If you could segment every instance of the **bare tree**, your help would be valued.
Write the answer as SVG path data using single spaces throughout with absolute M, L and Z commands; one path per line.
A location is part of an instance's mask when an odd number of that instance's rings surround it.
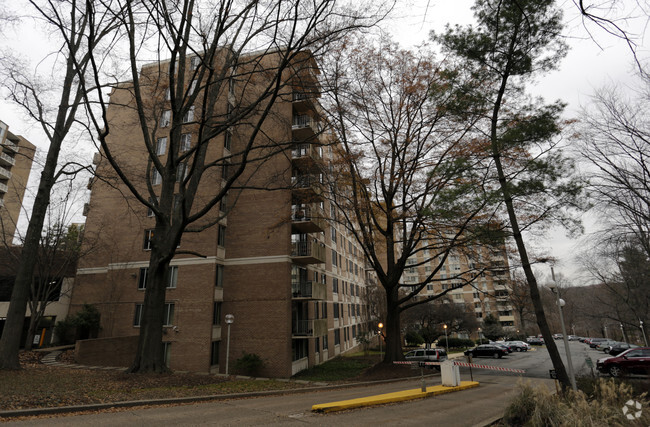
M 59 154 L 71 131 L 77 123 L 80 108 L 84 102 L 85 89 L 78 76 L 85 74 L 91 57 L 89 48 L 96 48 L 113 29 L 113 12 L 107 13 L 108 8 L 116 6 L 109 1 L 98 5 L 76 0 L 54 1 L 29 0 L 27 4 L 33 13 L 33 17 L 45 27 L 52 29 L 52 37 L 60 40 L 60 50 L 52 56 L 56 59 L 48 71 L 52 75 L 34 76 L 25 65 L 16 60 L 4 57 L 2 64 L 3 85 L 10 99 L 23 108 L 27 115 L 41 127 L 49 145 L 23 246 L 6 322 L 0 342 L 0 369 L 20 369 L 18 354 L 22 329 L 40 240 L 52 188 L 59 179 L 76 175 L 81 170 L 88 169 L 88 165 L 71 162 L 59 165 Z M 94 58 L 99 58 L 101 54 L 98 50 L 92 53 Z M 102 46 L 110 51 L 110 40 Z
M 410 53 L 384 40 L 377 46 L 367 40 L 347 40 L 344 48 L 335 51 L 325 64 L 325 103 L 329 121 L 341 143 L 336 146 L 341 161 L 331 164 L 331 203 L 336 207 L 333 217 L 345 225 L 359 243 L 385 292 L 386 362 L 402 360 L 400 314 L 411 307 L 443 296 L 454 289 L 472 283 L 479 274 L 469 274 L 467 270 L 451 272 L 449 278 L 456 284 L 434 295 L 421 294 L 428 284 L 440 279 L 437 275 L 453 249 L 456 257 L 472 243 L 475 257 L 480 238 L 498 224 L 485 208 L 490 205 L 491 195 L 483 186 L 483 168 L 476 168 L 473 141 L 464 138 L 470 116 L 454 114 L 463 103 L 462 76 L 457 70 L 444 68 L 427 52 Z M 432 267 L 414 281 L 406 283 L 403 276 L 408 269 L 425 270 L 425 264 Z M 471 270 L 478 273 L 482 267 L 478 262 Z
M 291 96 L 290 85 L 309 91 L 317 90 L 315 60 L 336 40 L 349 31 L 373 25 L 383 16 L 384 4 L 364 4 L 349 10 L 335 1 L 222 2 L 216 7 L 209 1 L 184 0 L 179 2 L 163 1 L 126 2 L 120 29 L 124 42 L 116 51 L 123 52 L 129 66 L 127 83 L 120 75 L 108 76 L 100 61 L 92 61 L 92 81 L 86 81 L 88 103 L 96 103 L 90 109 L 103 159 L 101 171 L 113 170 L 118 180 L 115 184 L 123 193 L 147 207 L 155 218 L 155 228 L 149 233 L 150 255 L 138 351 L 131 372 L 161 372 L 166 370 L 161 346 L 166 284 L 170 261 L 176 253 L 194 253 L 177 249 L 183 233 L 198 233 L 217 224 L 224 215 L 223 207 L 227 194 L 230 207 L 258 165 L 290 147 L 291 141 L 279 140 L 268 128 L 275 117 L 275 104 L 282 96 Z M 120 110 L 141 131 L 131 153 L 125 155 L 111 138 L 120 138 L 120 125 L 107 117 Z M 134 156 L 147 159 L 146 172 L 132 165 Z M 114 88 L 109 101 L 100 88 L 112 80 Z M 265 188 L 286 188 L 291 183 L 271 181 Z M 146 60 L 149 64 L 139 69 Z

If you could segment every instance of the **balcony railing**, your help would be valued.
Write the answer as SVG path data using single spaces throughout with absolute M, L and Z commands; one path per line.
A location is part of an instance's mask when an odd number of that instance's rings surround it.
M 298 282 L 292 283 L 292 297 L 295 299 L 305 299 L 322 300 L 326 299 L 326 286 L 325 284 L 313 281 L 306 281 L 304 282 Z
M 0 193 L 7 193 L 8 191 L 8 186 L 5 184 L 0 182 Z
M 299 205 L 292 205 L 291 217 L 293 228 L 300 233 L 306 233 L 321 232 L 325 230 L 327 226 L 327 221 L 325 220 L 323 210 L 316 204 L 301 204 Z
M 291 183 L 294 190 L 300 193 L 300 199 L 307 201 L 315 201 L 320 199 L 323 192 L 323 188 L 320 175 L 311 174 L 295 175 L 291 177 Z
M 292 129 L 297 133 L 293 134 L 300 139 L 307 139 L 315 136 L 320 133 L 321 127 L 320 122 L 316 120 L 310 116 L 305 114 L 306 115 L 295 115 L 293 118 L 293 122 Z
M 0 179 L 7 179 L 7 180 L 11 178 L 12 174 L 10 171 L 2 167 L 0 167 Z
M 295 337 L 312 337 L 321 336 L 327 334 L 327 319 L 315 319 L 313 320 L 294 320 L 292 323 L 292 335 Z
M 315 240 L 311 241 L 306 241 L 292 242 L 292 252 L 291 256 L 294 257 L 297 262 L 301 262 L 309 264 L 318 263 L 325 263 L 325 245 Z
M 11 166 L 15 165 L 15 159 L 7 154 L 2 152 L 0 152 L 0 164 L 3 164 Z
M 13 142 L 8 139 L 5 139 L 3 145 L 7 147 L 11 150 L 15 152 L 18 152 L 19 150 L 18 144 Z

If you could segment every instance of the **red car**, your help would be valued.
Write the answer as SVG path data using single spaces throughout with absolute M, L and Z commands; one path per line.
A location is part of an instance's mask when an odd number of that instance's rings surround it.
M 650 374 L 650 347 L 641 347 L 630 349 L 616 356 L 597 360 L 597 368 L 599 372 L 609 374 L 613 377 L 619 377 L 628 374 L 642 374 L 646 375 Z

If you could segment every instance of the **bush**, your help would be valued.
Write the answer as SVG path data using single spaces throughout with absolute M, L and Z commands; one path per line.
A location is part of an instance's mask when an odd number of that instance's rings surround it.
M 648 407 L 648 402 L 645 394 L 636 394 L 629 384 L 616 382 L 612 380 L 597 379 L 591 391 L 594 395 L 590 396 L 581 391 L 575 392 L 569 391 L 562 395 L 557 395 L 544 386 L 534 387 L 529 383 L 519 384 L 520 392 L 513 400 L 505 411 L 501 424 L 509 426 L 520 426 L 524 425 L 537 426 L 562 425 L 586 426 L 597 425 L 628 425 L 630 422 L 625 416 L 622 410 L 628 400 L 638 401 L 644 409 Z M 641 417 L 635 421 L 640 425 L 650 425 L 650 415 L 645 410 Z
M 75 343 L 75 335 L 76 327 L 73 319 L 71 316 L 67 316 L 64 320 L 56 322 L 54 329 L 54 333 L 56 337 L 55 342 L 59 345 L 67 345 Z
M 482 338 L 475 341 L 476 345 L 487 344 L 489 344 L 490 340 L 486 338 Z
M 253 353 L 249 353 L 243 352 L 242 357 L 241 357 L 235 361 L 235 366 L 234 366 L 236 374 L 251 376 L 257 376 L 265 364 L 259 355 Z
M 408 331 L 405 336 L 405 339 L 407 343 L 407 345 L 412 346 L 416 346 L 420 345 L 424 343 L 424 339 L 421 335 L 414 331 Z

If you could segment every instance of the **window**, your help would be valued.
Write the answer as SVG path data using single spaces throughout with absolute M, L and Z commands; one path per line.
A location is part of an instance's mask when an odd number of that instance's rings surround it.
M 327 308 L 327 304 L 328 303 L 324 302 L 322 304 L 322 318 L 327 318 L 327 314 L 328 312 Z
M 226 230 L 226 226 L 222 225 L 218 225 L 218 246 L 225 247 Z
M 328 337 L 329 336 L 325 335 L 323 337 L 323 350 L 328 350 Z
M 226 161 L 224 161 L 222 168 L 222 179 L 227 180 L 229 176 L 229 163 Z
M 201 59 L 199 56 L 195 56 L 191 58 L 190 63 L 190 70 L 193 71 L 197 69 L 201 63 Z
M 216 268 L 216 278 L 215 285 L 218 289 L 223 287 L 224 267 L 223 265 L 217 263 Z
M 194 106 L 191 106 L 188 111 L 184 114 L 183 119 L 183 123 L 188 123 L 193 121 L 194 119 Z
M 176 174 L 176 182 L 179 183 L 183 181 L 185 177 L 187 169 L 187 165 L 184 163 L 179 163 L 177 167 Z
M 336 329 L 335 331 L 334 329 L 334 337 L 335 345 L 340 345 L 340 329 Z
M 221 199 L 219 208 L 221 213 L 226 213 L 227 211 L 227 194 L 225 194 Z
M 337 253 L 333 248 L 332 250 L 332 264 L 333 266 L 337 266 Z
M 336 243 L 337 241 L 337 233 L 335 228 L 333 226 L 331 229 L 331 239 L 332 243 Z
M 165 91 L 165 100 L 167 101 L 171 100 L 171 89 L 169 88 L 168 87 Z
M 146 267 L 142 267 L 144 268 L 140 268 L 139 273 L 138 286 L 138 290 L 142 290 L 146 289 L 146 284 L 148 268 Z
M 160 156 L 165 154 L 166 150 L 167 141 L 167 137 L 161 137 L 156 140 L 156 147 L 155 149 L 156 155 Z
M 149 217 L 154 217 L 155 215 L 154 211 L 152 208 L 148 208 L 147 215 Z M 153 198 L 149 198 L 149 203 L 153 205 L 154 204 L 158 201 Z
M 222 302 L 214 302 L 213 305 L 213 325 L 221 325 L 222 311 Z
M 163 358 L 165 365 L 165 366 L 169 367 L 170 362 L 171 344 L 170 342 L 164 342 L 162 343 L 163 347 Z
M 197 81 L 196 80 L 192 80 L 194 81 L 191 81 L 189 86 L 188 89 L 188 96 L 191 96 L 194 92 L 196 89 L 197 85 Z
M 232 135 L 230 131 L 226 131 L 224 134 L 224 148 L 228 150 L 229 151 L 231 151 L 232 137 Z
M 186 133 L 181 135 L 180 147 L 180 151 L 183 152 L 189 151 L 191 146 L 191 135 L 190 133 Z
M 142 314 L 143 310 L 143 304 L 136 304 L 135 307 L 135 311 L 133 323 L 133 326 L 138 327 L 141 325 Z
M 234 96 L 235 92 L 235 79 L 231 77 L 229 79 L 229 94 L 233 96 Z
M 174 289 L 177 287 L 178 271 L 178 266 L 170 266 L 169 269 L 169 280 L 167 285 L 167 289 Z
M 227 120 L 233 119 L 232 118 L 234 107 L 231 105 L 233 104 L 228 103 L 227 106 L 227 117 L 226 115 Z
M 318 353 L 320 352 L 320 338 L 316 336 L 314 344 L 315 352 Z
M 332 278 L 332 288 L 334 293 L 338 293 L 338 278 Z
M 427 291 L 433 291 L 433 286 L 432 284 L 428 284 L 427 287 Z
M 175 304 L 173 303 L 165 303 L 165 309 L 163 322 L 163 326 L 172 326 L 174 321 L 174 314 Z
M 152 170 L 151 180 L 151 184 L 154 185 L 158 185 L 162 183 L 162 177 L 159 171 L 154 167 Z
M 339 306 L 336 302 L 335 304 L 334 302 L 333 307 L 334 318 L 339 318 Z
M 162 112 L 160 122 L 160 127 L 162 128 L 167 127 L 170 125 L 171 117 L 171 110 L 166 110 Z
M 154 229 L 146 229 L 144 233 L 144 240 L 143 249 L 146 250 L 151 250 L 152 246 L 152 242 L 154 235 Z
M 220 341 L 212 341 L 211 345 L 211 349 L 210 362 L 211 366 L 218 365 L 219 363 L 219 359 Z

